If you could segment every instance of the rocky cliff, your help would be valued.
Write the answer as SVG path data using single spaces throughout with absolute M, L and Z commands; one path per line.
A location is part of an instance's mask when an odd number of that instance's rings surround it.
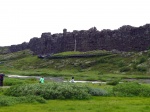
M 26 49 L 29 49 L 35 53 L 33 54 L 49 54 L 67 51 L 82 51 L 101 50 L 111 50 L 115 49 L 121 51 L 141 51 L 149 49 L 150 45 L 150 24 L 146 24 L 146 25 L 138 27 L 134 27 L 127 25 L 121 27 L 116 30 L 111 30 L 107 29 L 100 31 L 97 30 L 96 27 L 91 28 L 88 30 L 83 30 L 79 31 L 75 30 L 72 32 L 67 32 L 67 29 L 63 29 L 63 33 L 52 34 L 48 32 L 49 33 L 42 33 L 41 37 L 39 38 L 35 37 L 31 39 L 28 43 L 21 43 L 23 44 L 9 46 L 9 52 L 14 52 Z

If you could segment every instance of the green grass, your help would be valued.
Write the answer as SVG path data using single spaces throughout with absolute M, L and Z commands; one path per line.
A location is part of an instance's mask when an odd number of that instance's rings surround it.
M 134 78 L 139 79 L 145 79 L 150 78 L 150 51 L 144 52 L 138 52 L 134 53 L 128 52 L 124 53 L 116 54 L 106 51 L 102 51 L 76 52 L 66 52 L 55 54 L 53 56 L 63 56 L 83 54 L 105 54 L 97 57 L 81 58 L 77 58 L 55 59 L 39 59 L 36 55 L 32 55 L 32 52 L 28 50 L 13 53 L 5 54 L 7 48 L 4 49 L 0 49 L 0 73 L 9 74 L 20 75 L 41 76 L 45 76 L 62 77 L 66 80 L 70 80 L 71 77 L 74 76 L 76 80 L 92 80 L 90 81 L 97 80 L 108 81 L 118 79 Z M 32 103 L 28 103 L 18 104 L 11 106 L 1 106 L 0 112 L 55 112 L 72 112 L 70 111 L 77 112 L 150 112 L 150 97 L 92 97 L 92 99 L 86 100 L 48 100 L 46 104 Z M 28 83 L 38 83 L 37 79 L 30 79 L 26 80 L 18 79 L 11 79 L 5 76 L 4 81 L 4 85 L 12 85 Z M 101 88 L 111 93 L 113 86 L 109 85 L 104 85 L 94 84 L 88 83 L 87 85 L 91 87 L 97 88 Z M 0 88 L 0 95 L 3 95 L 7 88 Z
M 101 50 L 85 52 L 70 52 L 72 51 L 59 53 L 54 55 L 62 56 L 66 56 L 80 54 L 103 54 L 96 57 L 80 58 L 75 58 L 55 59 L 39 59 L 36 55 L 32 55 L 32 52 L 28 50 L 24 50 L 26 51 L 21 51 L 13 53 L 5 54 L 0 54 L 0 72 L 7 74 L 28 75 L 34 75 L 42 76 L 40 75 L 47 76 L 62 77 L 65 79 L 70 79 L 70 77 L 74 76 L 76 80 L 101 80 L 106 81 L 110 79 L 115 77 L 118 78 L 150 78 L 150 62 L 149 51 L 142 53 L 141 52 L 133 53 L 128 52 L 126 53 L 115 54 L 108 51 L 101 51 Z
M 4 77 L 3 85 L 6 86 L 10 86 L 22 84 L 29 84 L 30 83 L 31 84 L 39 82 L 40 81 L 35 78 L 22 79 L 20 78 L 14 78 Z
M 110 53 L 108 51 L 102 50 L 95 50 L 93 51 L 84 52 L 74 51 L 69 51 L 55 54 L 52 56 L 63 56 L 74 55 L 87 54 L 101 54 Z
M 18 104 L 13 106 L 1 107 L 0 110 L 2 112 L 40 112 L 149 112 L 150 110 L 150 98 L 136 97 L 128 98 L 127 96 L 126 98 L 120 97 L 93 97 L 93 99 L 89 100 L 50 100 L 46 102 L 48 103 L 42 104 L 36 103 L 22 104 Z
M 81 52 L 77 51 L 71 52 L 73 51 L 67 51 L 69 52 L 64 52 L 55 54 L 52 56 L 63 56 L 72 55 L 81 54 Z
M 47 100 L 46 103 L 42 104 L 37 102 L 32 103 L 26 102 L 28 103 L 23 103 L 7 106 L 1 106 L 0 111 L 1 112 L 41 112 L 71 112 L 69 111 L 78 112 L 131 112 L 149 112 L 150 110 L 150 97 L 116 97 L 110 96 L 104 97 L 100 96 L 102 97 L 92 97 L 91 99 L 85 100 Z M 85 84 L 89 86 L 89 87 L 96 88 L 100 88 L 108 91 L 112 91 L 112 89 L 114 86 L 102 84 L 103 85 L 87 83 Z M 3 93 L 3 89 L 8 89 L 6 88 L 1 89 L 1 94 Z M 149 87 L 150 85 L 146 84 L 143 84 Z

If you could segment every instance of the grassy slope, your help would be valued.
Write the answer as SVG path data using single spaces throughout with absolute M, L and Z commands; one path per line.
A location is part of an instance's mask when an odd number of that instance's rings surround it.
M 2 47 L 0 45 L 0 54 L 5 54 L 9 52 L 9 47 L 8 46 Z
M 133 53 L 118 53 L 116 54 L 105 51 L 100 51 L 80 52 L 65 52 L 57 54 L 54 55 L 59 56 L 64 56 L 80 54 L 103 54 L 102 56 L 85 58 L 75 58 L 55 59 L 42 59 L 36 58 L 38 57 L 34 55 L 33 56 L 31 51 L 27 50 L 23 51 L 17 52 L 16 53 L 4 54 L 0 55 L 0 72 L 2 72 L 6 74 L 10 74 L 29 75 L 36 75 L 57 76 L 61 76 L 67 79 L 71 77 L 71 76 L 75 76 L 76 79 L 85 80 L 103 80 L 114 77 L 135 77 L 148 78 L 150 74 L 149 68 L 150 66 L 150 51 L 145 52 Z

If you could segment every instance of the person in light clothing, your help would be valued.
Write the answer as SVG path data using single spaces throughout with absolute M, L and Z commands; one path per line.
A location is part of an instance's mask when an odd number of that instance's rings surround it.
M 40 79 L 40 83 L 44 83 L 44 77 L 41 77 Z
M 74 83 L 74 77 L 72 77 L 73 78 L 69 81 L 73 83 Z

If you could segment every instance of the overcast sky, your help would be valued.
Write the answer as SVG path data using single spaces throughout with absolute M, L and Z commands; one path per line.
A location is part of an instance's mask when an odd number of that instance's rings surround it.
M 43 32 L 51 32 L 52 34 L 57 33 L 62 33 L 64 28 L 71 32 L 74 30 L 87 30 L 90 28 L 95 26 L 99 31 L 103 29 L 117 29 L 123 25 L 140 26 L 150 23 L 150 0 L 0 0 L 0 46 L 7 46 L 11 45 L 20 44 L 24 42 L 29 42 L 30 39 L 34 37 L 40 37 Z

